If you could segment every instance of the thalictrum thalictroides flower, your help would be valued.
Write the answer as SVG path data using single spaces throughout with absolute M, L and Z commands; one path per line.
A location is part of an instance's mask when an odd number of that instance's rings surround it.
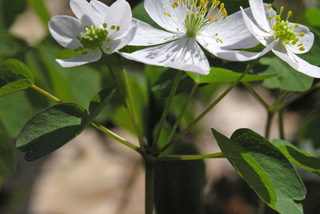
M 249 0 L 250 5 L 253 17 L 249 14 L 247 10 L 242 11 L 245 23 L 252 33 L 260 43 L 267 47 L 273 45 L 272 52 L 286 62 L 292 67 L 298 71 L 312 77 L 320 78 L 320 68 L 310 64 L 297 56 L 296 54 L 302 54 L 308 52 L 312 47 L 314 40 L 314 36 L 306 26 L 294 23 L 288 21 L 293 12 L 288 11 L 286 19 L 282 19 L 283 7 L 280 8 L 280 14 L 278 14 L 272 9 L 272 5 L 263 4 L 263 0 Z
M 210 65 L 206 57 L 199 44 L 210 53 L 220 58 L 233 61 L 246 61 L 256 58 L 257 53 L 252 53 L 232 49 L 244 49 L 256 46 L 259 43 L 246 27 L 240 11 L 227 17 L 227 12 L 224 4 L 219 1 L 213 0 L 145 0 L 144 3 L 145 9 L 153 20 L 166 31 L 160 30 L 138 20 L 133 20 L 137 23 L 138 27 L 135 37 L 129 44 L 135 46 L 154 46 L 131 53 L 120 53 L 126 58 L 149 64 L 173 68 L 207 75 L 210 71 Z M 246 12 L 251 13 L 250 8 Z
M 131 41 L 136 30 L 135 25 L 132 25 L 132 15 L 130 5 L 124 0 L 118 0 L 109 7 L 106 5 L 96 0 L 91 0 L 89 4 L 86 0 L 70 0 L 70 6 L 73 12 L 78 19 L 69 16 L 61 15 L 52 17 L 49 23 L 49 31 L 57 42 L 62 46 L 66 48 L 75 50 L 78 54 L 71 58 L 67 59 L 57 59 L 57 62 L 64 67 L 68 67 L 77 66 L 96 61 L 100 59 L 102 54 L 101 49 L 105 54 L 110 54 L 120 49 L 126 45 Z

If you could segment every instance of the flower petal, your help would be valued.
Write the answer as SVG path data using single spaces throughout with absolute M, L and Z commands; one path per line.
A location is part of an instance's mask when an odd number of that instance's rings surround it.
M 298 71 L 309 76 L 316 78 L 320 78 L 320 68 L 316 66 L 312 65 L 304 60 L 300 58 L 293 53 L 278 46 L 274 49 L 273 50 L 274 54 L 286 62 L 293 68 Z
M 131 53 L 119 53 L 126 58 L 148 64 L 169 67 L 182 70 L 189 71 L 202 74 L 208 74 L 210 71 L 210 67 L 207 59 L 200 47 L 193 38 L 184 37 L 178 40 L 162 45 L 144 49 Z
M 106 14 L 104 22 L 107 24 L 107 28 L 109 32 L 109 33 L 108 37 L 112 39 L 119 37 L 125 32 L 128 31 L 132 22 L 132 15 L 131 8 L 128 2 L 124 0 L 117 0 L 116 2 L 111 5 L 109 9 L 107 14 Z M 113 26 L 115 27 L 113 30 Z
M 124 33 L 127 34 L 123 37 L 118 39 L 112 40 L 109 43 L 105 42 L 101 47 L 104 53 L 109 54 L 113 53 L 114 52 L 119 50 L 125 46 L 131 41 L 132 41 L 133 37 L 134 37 L 137 30 L 137 26 L 136 25 L 132 25 L 130 30 L 128 33 Z
M 137 24 L 138 28 L 135 35 L 134 39 L 129 43 L 129 45 L 138 46 L 145 46 L 161 44 L 178 38 L 180 37 L 177 37 L 182 35 L 170 33 L 153 27 L 150 25 L 144 22 L 134 19 L 134 22 Z
M 250 7 L 254 18 L 259 27 L 268 32 L 271 30 L 271 29 L 268 22 L 266 15 L 266 5 L 265 3 L 264 5 L 262 0 L 249 0 Z
M 103 24 L 106 15 L 109 11 L 109 7 L 105 4 L 101 2 L 98 0 L 91 0 L 90 3 L 90 4 L 95 11 L 99 18 L 101 24 L 102 22 Z
M 295 46 L 291 44 L 287 46 L 292 52 L 298 54 L 302 54 L 307 52 L 311 49 L 314 42 L 314 36 L 312 32 L 310 32 L 310 31 L 307 27 L 303 25 L 299 25 L 299 27 L 297 28 L 295 28 L 295 32 L 296 32 L 299 39 L 299 42 Z M 300 48 L 299 44 L 301 44 L 302 42 L 303 46 L 306 49 L 303 51 L 299 50 Z M 299 36 L 301 34 L 299 33 L 304 33 L 304 35 L 303 37 Z M 293 25 L 295 25 L 295 23 L 290 23 Z
M 262 56 L 268 52 L 273 48 L 275 47 L 278 42 L 278 40 L 276 40 L 265 48 L 262 52 L 250 52 L 246 51 L 232 50 L 227 48 L 221 47 L 218 45 L 205 43 L 204 40 L 198 40 L 198 41 L 204 48 L 217 57 L 220 58 L 231 61 L 249 61 L 258 58 Z
M 273 40 L 274 40 L 273 37 L 272 33 L 271 33 L 260 28 L 255 24 L 255 20 L 252 19 L 247 12 L 249 11 L 245 11 L 241 8 L 242 15 L 246 26 L 249 30 L 255 37 L 259 42 L 265 46 Z
M 100 26 L 99 18 L 95 11 L 90 4 L 85 0 L 70 0 L 70 6 L 73 12 L 76 16 L 82 23 L 85 26 L 95 25 L 96 26 Z
M 65 48 L 74 49 L 79 47 L 82 46 L 80 42 L 76 38 L 78 35 L 79 37 L 82 30 L 82 25 L 80 21 L 72 17 L 61 15 L 63 16 L 56 16 L 52 17 L 48 25 L 49 30 L 51 34 L 58 43 Z
M 101 57 L 101 53 L 100 49 L 96 49 L 94 50 L 88 49 L 90 50 L 86 50 L 86 54 L 81 53 L 71 58 L 67 59 L 56 59 L 57 62 L 63 67 L 71 67 L 83 65 L 88 63 L 98 61 Z
M 219 43 L 225 47 L 235 49 L 250 48 L 255 46 L 259 44 L 259 43 L 250 32 L 246 26 L 243 19 L 240 11 L 229 16 L 225 19 L 217 22 L 213 22 L 205 27 L 201 32 L 201 36 L 207 37 L 206 41 L 209 43 L 216 43 L 216 38 L 220 39 L 224 43 Z M 250 9 L 246 9 L 245 11 L 252 16 Z M 216 37 L 212 35 L 218 34 Z
M 179 33 L 178 29 L 182 31 L 185 31 L 185 25 L 184 23 L 186 15 L 186 10 L 180 4 L 179 7 L 173 8 L 172 5 L 175 1 L 165 0 L 145 0 L 144 4 L 146 10 L 152 19 L 160 26 L 166 30 L 167 30 L 174 33 Z

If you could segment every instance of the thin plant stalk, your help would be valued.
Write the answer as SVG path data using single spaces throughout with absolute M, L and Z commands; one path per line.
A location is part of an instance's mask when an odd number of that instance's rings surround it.
M 151 163 L 148 163 L 148 161 L 146 161 L 146 165 L 145 180 L 145 214 L 153 214 L 154 206 L 154 179 L 155 169 L 155 165 Z

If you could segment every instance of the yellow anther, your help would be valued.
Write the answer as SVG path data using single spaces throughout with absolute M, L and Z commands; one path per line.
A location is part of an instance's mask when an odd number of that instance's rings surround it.
M 287 45 L 290 43 L 289 39 L 288 41 L 287 39 L 284 43 Z
M 179 28 L 177 28 L 177 31 L 179 31 Z
M 108 51 L 111 50 L 110 46 L 109 48 L 105 49 Z
M 280 31 L 276 31 L 275 34 L 276 36 L 280 36 L 281 32 L 280 34 Z
M 306 35 L 302 32 L 298 35 L 301 37 L 305 36 Z
M 113 30 L 117 27 L 114 25 L 113 25 L 111 26 L 111 30 Z
M 191 3 L 192 6 L 194 4 L 194 0 L 191 0 L 190 4 Z
M 203 0 L 200 1 L 200 5 L 202 8 L 205 4 L 205 1 Z
M 107 24 L 105 23 L 103 23 L 103 28 L 107 28 Z
M 274 18 L 278 21 L 282 20 L 281 19 L 280 15 L 276 15 Z
M 305 46 L 304 48 L 303 46 L 298 49 L 301 51 L 305 51 Z
M 292 11 L 288 11 L 287 18 L 288 18 L 292 15 Z
M 207 13 L 207 8 L 204 8 L 204 12 Z
M 210 22 L 213 20 L 211 16 L 209 16 L 208 19 L 209 23 Z
M 218 22 L 218 21 L 217 17 L 214 22 Z
M 284 9 L 283 5 L 280 9 L 280 15 L 283 11 Z
M 110 41 L 109 37 L 106 41 L 108 44 Z
M 224 3 L 221 3 L 220 8 L 220 9 L 224 9 Z
M 117 26 L 116 30 L 119 31 L 120 30 L 120 26 Z
M 215 4 L 216 7 L 219 6 L 220 2 L 221 1 L 217 1 Z
M 268 18 L 269 22 L 272 18 L 272 16 L 269 16 Z
M 201 7 L 199 5 L 197 8 L 197 11 L 200 11 Z
M 298 46 L 301 47 L 299 46 L 303 46 L 303 43 L 300 43 Z
M 295 24 L 295 26 L 293 27 L 298 28 L 299 26 L 299 24 Z
M 272 8 L 272 4 L 268 4 L 268 9 L 271 9 Z
M 171 15 L 165 12 L 164 11 L 164 15 L 165 15 L 171 18 Z

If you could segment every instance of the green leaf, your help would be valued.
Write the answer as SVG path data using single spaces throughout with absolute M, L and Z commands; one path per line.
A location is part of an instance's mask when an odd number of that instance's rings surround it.
M 311 87 L 313 82 L 313 78 L 303 74 L 290 67 L 288 64 L 277 57 L 273 57 L 269 58 L 263 58 L 260 60 L 261 64 L 268 66 L 268 68 L 263 72 L 260 74 L 278 74 L 278 75 L 272 78 L 264 80 L 263 82 L 263 86 L 267 88 L 274 89 L 281 89 L 287 91 L 298 92 L 302 92 L 307 90 Z
M 84 49 L 82 50 L 74 51 L 76 50 L 68 49 L 61 49 L 63 50 L 59 51 L 56 57 L 58 59 L 68 59 L 73 57 L 80 53 L 85 51 Z
M 1 124 L 0 125 L 0 178 L 4 176 L 6 176 L 10 175 L 15 171 L 16 165 L 15 153 L 14 148 L 11 141 L 9 137 L 5 131 Z M 1 183 L 0 185 L 1 187 Z
M 43 0 L 28 0 L 28 2 L 36 13 L 46 28 L 47 28 L 48 24 L 48 23 L 50 20 L 51 16 Z
M 114 92 L 114 89 L 108 88 L 95 95 L 90 104 L 90 115 L 81 105 L 74 103 L 66 103 L 58 104 L 43 110 L 38 113 L 32 118 L 31 118 L 23 128 L 18 136 L 16 144 L 17 148 L 26 154 L 25 159 L 28 161 L 36 160 L 49 154 L 67 143 L 80 134 L 95 118 L 102 110 L 111 98 Z
M 31 161 L 36 160 L 49 154 L 67 143 L 78 135 L 84 128 L 82 125 L 82 120 L 88 116 L 87 111 L 81 106 L 77 104 L 73 103 L 61 103 L 45 109 L 36 114 L 33 118 L 31 118 L 23 128 L 18 136 L 16 143 L 17 149 L 23 152 L 28 154 L 26 154 L 25 158 L 27 161 Z
M 23 50 L 27 47 L 26 43 L 24 40 L 18 39 L 16 38 L 6 31 L 0 29 L 0 60 L 1 58 L 5 58 L 7 59 L 11 57 L 17 56 L 18 52 Z
M 212 128 L 212 132 L 218 143 L 223 153 L 238 173 L 260 197 L 270 207 L 280 213 L 301 214 L 303 213 L 302 205 L 296 201 L 304 200 L 306 194 L 306 190 L 298 174 L 287 158 L 273 145 L 265 138 L 248 129 L 240 129 L 234 132 L 230 139 L 229 139 Z
M 7 131 L 10 137 L 16 138 L 24 125 L 33 115 L 42 109 L 48 106 L 48 99 L 37 92 L 28 88 L 27 90 L 17 92 L 4 97 L 0 97 L 0 110 L 1 120 L 3 125 Z
M 19 61 L 14 59 L 10 59 L 0 64 L 0 96 L 2 96 L 22 90 L 29 88 L 33 85 L 34 79 L 32 74 L 28 67 L 26 67 L 23 63 Z
M 290 143 L 282 140 L 275 139 L 272 141 L 274 145 L 278 147 L 278 148 L 287 158 L 290 162 L 306 170 L 314 173 L 320 175 L 320 158 L 318 158 L 300 150 L 300 149 L 296 147 Z
M 201 214 L 204 212 L 203 191 L 206 182 L 205 175 L 205 166 L 203 160 L 199 161 L 165 162 L 157 164 L 155 170 L 155 182 L 154 193 L 156 213 L 159 214 Z M 190 155 L 199 154 L 192 144 L 184 143 L 176 144 L 175 150 L 172 154 L 183 155 L 181 154 Z
M 93 97 L 92 101 L 90 103 L 89 110 L 90 114 L 87 118 L 86 121 L 88 121 L 90 123 L 93 119 L 97 117 L 97 116 L 103 109 L 106 105 L 111 99 L 114 93 L 114 88 L 108 88 L 101 91 Z
M 308 8 L 306 12 L 305 11 L 305 16 L 306 20 L 309 24 L 310 25 L 318 27 L 320 27 L 320 10 L 316 8 Z
M 206 75 L 196 74 L 195 73 L 187 72 L 187 73 L 195 82 L 199 84 L 206 83 L 224 83 L 233 82 L 237 80 L 241 75 L 241 73 L 233 72 L 233 71 L 222 68 L 211 67 L 211 71 L 210 74 Z M 259 81 L 267 79 L 275 76 L 277 76 L 273 74 L 263 75 L 253 75 L 247 74 L 242 80 L 242 82 Z

